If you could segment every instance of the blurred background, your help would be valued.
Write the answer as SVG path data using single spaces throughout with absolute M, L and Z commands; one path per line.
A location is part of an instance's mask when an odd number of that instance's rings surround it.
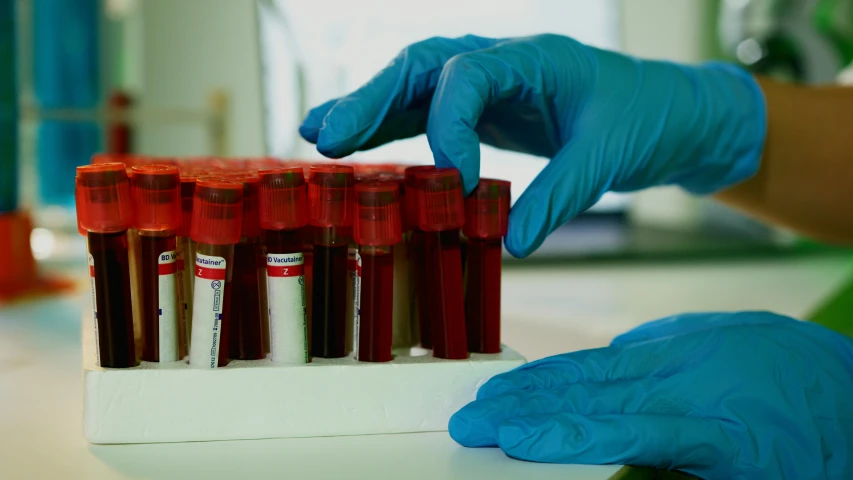
M 751 70 L 791 81 L 816 84 L 844 81 L 844 68 L 853 58 L 853 1 L 844 0 L 530 0 L 400 2 L 393 0 L 181 0 L 0 0 L 0 60 L 3 64 L 0 97 L 0 212 L 27 209 L 35 222 L 31 245 L 37 260 L 79 261 L 85 245 L 75 234 L 72 172 L 95 152 L 106 151 L 158 155 L 275 156 L 285 158 L 320 158 L 312 146 L 298 137 L 297 128 L 308 108 L 359 87 L 407 44 L 435 35 L 514 36 L 548 32 L 570 35 L 586 43 L 642 56 L 685 62 L 722 59 L 738 62 Z M 661 188 L 630 195 L 607 194 L 592 210 L 555 233 L 527 263 L 545 262 L 792 254 L 824 248 L 750 220 L 712 201 L 688 196 L 676 188 Z M 511 180 L 515 199 L 542 168 L 547 160 L 483 147 L 483 175 Z M 356 160 L 430 163 L 432 155 L 423 136 L 355 155 Z

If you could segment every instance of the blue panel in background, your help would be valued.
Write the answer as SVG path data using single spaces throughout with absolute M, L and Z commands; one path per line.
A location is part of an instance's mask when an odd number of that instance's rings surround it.
M 15 0 L 0 0 L 0 213 L 16 211 L 18 203 L 18 132 L 17 125 L 18 117 L 17 110 L 16 57 L 14 19 L 15 21 L 14 6 Z
M 33 84 L 36 100 L 42 109 L 72 108 L 77 109 L 95 109 L 99 104 L 100 97 L 99 78 L 99 0 L 33 0 Z M 73 206 L 74 175 L 76 166 L 88 163 L 90 157 L 101 148 L 101 131 L 96 123 L 45 121 L 39 125 L 37 135 L 37 158 L 38 188 L 41 202 L 46 205 Z

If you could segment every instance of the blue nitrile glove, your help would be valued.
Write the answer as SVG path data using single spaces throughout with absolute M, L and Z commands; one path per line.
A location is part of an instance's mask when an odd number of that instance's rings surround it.
M 498 446 L 510 457 L 541 462 L 596 464 L 625 464 L 677 469 L 709 479 L 798 479 L 853 478 L 853 341 L 824 327 L 765 312 L 683 314 L 649 323 L 616 338 L 609 347 L 570 353 L 542 359 L 493 378 L 480 388 L 476 400 L 458 411 L 449 422 L 450 435 L 460 444 L 471 447 Z
M 750 177 L 757 171 L 766 131 L 765 106 L 760 88 L 751 76 L 736 67 L 720 63 L 689 66 L 638 59 L 584 45 L 570 38 L 550 34 L 515 39 L 492 39 L 470 36 L 454 39 L 434 38 L 406 47 L 393 62 L 359 90 L 311 110 L 299 132 L 323 154 L 335 158 L 426 132 L 437 166 L 460 168 L 466 191 L 472 190 L 479 179 L 480 155 L 478 142 L 553 159 L 522 195 L 511 212 L 506 246 L 511 253 L 522 258 L 536 249 L 550 232 L 594 204 L 606 191 L 632 191 L 656 185 L 677 184 L 696 194 L 712 193 Z

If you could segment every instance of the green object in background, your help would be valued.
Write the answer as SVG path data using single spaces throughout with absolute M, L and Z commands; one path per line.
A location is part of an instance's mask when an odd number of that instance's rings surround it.
M 827 37 L 837 50 L 845 66 L 853 60 L 853 2 L 849 0 L 821 0 L 815 7 L 813 18 L 814 25 L 818 32 Z
M 17 89 L 16 74 L 15 17 L 14 0 L 0 0 L 0 66 L 0 123 L 0 214 L 15 211 L 18 207 L 18 136 Z
M 807 315 L 805 319 L 819 324 L 853 338 L 853 278 L 851 278 L 839 289 L 816 309 L 811 314 Z

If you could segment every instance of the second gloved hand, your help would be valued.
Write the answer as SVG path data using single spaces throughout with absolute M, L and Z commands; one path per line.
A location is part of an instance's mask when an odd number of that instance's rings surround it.
M 480 143 L 551 158 L 550 162 L 518 200 L 511 213 L 506 246 L 511 253 L 522 258 L 536 249 L 550 232 L 594 204 L 607 191 L 630 191 L 657 185 L 676 184 L 698 194 L 711 193 L 744 180 L 757 171 L 766 132 L 764 99 L 754 78 L 736 67 L 717 63 L 693 66 L 641 60 L 587 46 L 569 38 L 551 34 L 523 38 L 495 39 L 468 36 L 456 39 L 434 38 L 406 47 L 393 62 L 359 90 L 311 110 L 299 131 L 325 155 L 338 158 L 392 141 L 426 133 L 438 167 L 458 167 L 468 192 L 479 181 Z
M 451 437 L 469 447 L 499 446 L 511 457 L 540 462 L 598 464 L 624 464 L 682 470 L 706 479 L 799 479 L 853 478 L 853 343 L 849 338 L 817 325 L 763 312 L 703 313 L 681 315 L 646 324 L 615 339 L 610 347 L 564 354 L 536 361 L 492 378 L 479 389 L 477 399 L 452 416 L 449 427 Z

